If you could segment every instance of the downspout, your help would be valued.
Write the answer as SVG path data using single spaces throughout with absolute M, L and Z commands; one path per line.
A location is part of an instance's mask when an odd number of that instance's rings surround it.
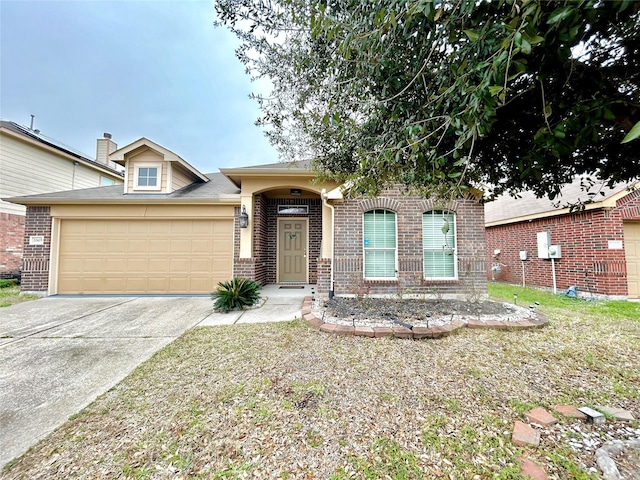
M 328 195 L 326 189 L 323 188 L 321 192 L 321 197 L 323 201 L 323 204 L 331 210 L 331 249 L 330 258 L 331 262 L 330 267 L 330 282 L 329 299 L 332 299 L 334 296 L 334 255 L 335 217 L 335 211 L 333 205 L 328 204 Z

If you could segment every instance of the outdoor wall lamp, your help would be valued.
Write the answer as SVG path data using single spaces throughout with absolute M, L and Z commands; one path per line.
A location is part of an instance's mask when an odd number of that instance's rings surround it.
M 249 218 L 244 205 L 242 207 L 242 212 L 239 216 L 239 224 L 240 228 L 247 228 L 249 223 Z

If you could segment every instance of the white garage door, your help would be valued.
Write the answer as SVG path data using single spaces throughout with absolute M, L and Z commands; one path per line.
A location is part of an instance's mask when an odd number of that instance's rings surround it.
M 640 299 L 640 223 L 624 222 L 624 242 L 627 271 L 628 297 L 631 299 Z
M 232 276 L 233 248 L 233 220 L 94 220 L 62 219 L 60 229 L 60 242 L 58 272 L 58 293 L 65 294 L 171 293 L 178 294 L 183 293 L 206 294 L 214 291 L 219 281 L 229 280 Z

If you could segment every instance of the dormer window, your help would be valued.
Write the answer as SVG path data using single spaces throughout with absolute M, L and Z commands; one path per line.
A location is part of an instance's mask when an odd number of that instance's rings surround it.
M 137 164 L 135 168 L 134 189 L 139 190 L 161 190 L 161 176 L 162 168 L 160 164 Z

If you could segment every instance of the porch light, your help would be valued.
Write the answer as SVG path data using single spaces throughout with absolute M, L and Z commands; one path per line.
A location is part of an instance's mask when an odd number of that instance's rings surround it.
M 290 195 L 293 196 L 301 196 L 301 189 L 295 188 L 291 188 L 290 191 Z
M 247 228 L 249 223 L 249 218 L 244 205 L 242 207 L 242 212 L 239 216 L 239 224 L 240 228 Z

